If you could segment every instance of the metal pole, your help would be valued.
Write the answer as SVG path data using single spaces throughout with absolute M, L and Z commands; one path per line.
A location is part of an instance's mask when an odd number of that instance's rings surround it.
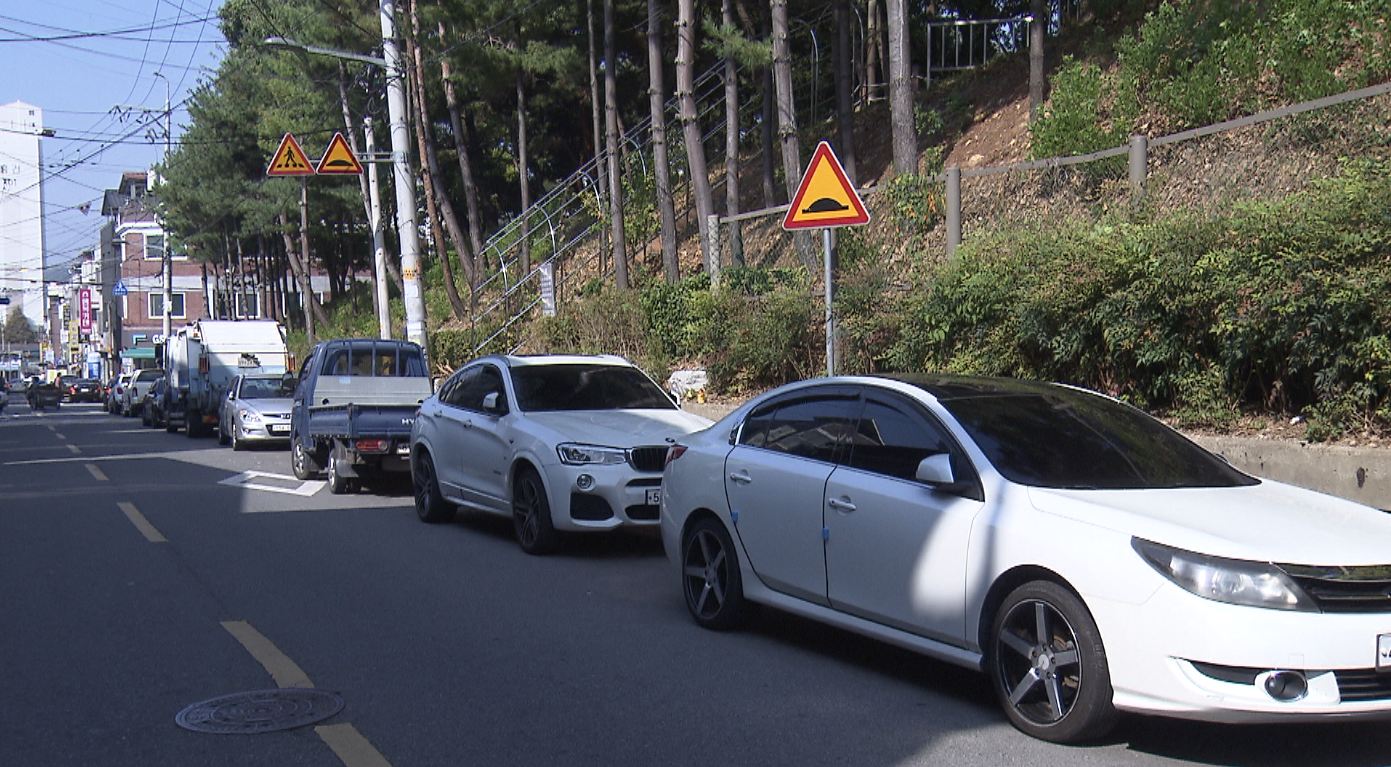
M 300 218 L 300 239 L 304 277 L 302 301 L 305 315 L 307 337 L 310 344 L 314 343 L 316 339 L 315 335 L 314 316 L 312 304 L 314 297 L 312 286 L 312 274 L 308 234 L 307 195 L 307 177 L 301 175 Z
M 961 195 L 960 191 L 961 173 L 959 166 L 952 165 L 946 169 L 946 192 L 947 256 L 949 260 L 955 257 L 956 251 L 961 241 Z
M 367 163 L 369 193 L 370 221 L 372 231 L 374 258 L 375 289 L 377 294 L 379 337 L 383 339 L 391 339 L 388 282 L 384 238 L 384 230 L 381 218 L 377 163 Z M 375 152 L 373 122 L 371 117 L 365 117 L 363 123 L 365 138 L 365 152 L 371 158 Z
M 1138 200 L 1143 197 L 1144 193 L 1147 171 L 1148 138 L 1144 134 L 1131 135 L 1129 146 L 1129 182 L 1132 195 L 1132 199 Z
M 171 333 L 172 327 L 172 263 L 170 249 L 169 233 L 165 230 L 163 238 L 162 268 L 164 289 L 162 320 L 162 331 L 166 344 Z M 165 162 L 167 162 L 171 151 L 172 131 L 172 117 L 170 88 L 168 78 L 156 71 L 153 75 L 164 81 L 166 88 L 165 115 L 166 119 L 166 147 Z
M 834 258 L 833 230 L 829 228 L 823 229 L 825 304 L 826 365 L 828 377 L 836 374 L 836 323 L 833 309 L 834 287 L 833 262 Z
M 414 181 L 409 164 L 409 135 L 406 120 L 404 77 L 405 73 L 396 40 L 395 0 L 379 0 L 384 58 L 387 64 L 387 95 L 393 166 L 393 181 L 395 189 L 397 226 L 400 243 L 401 269 L 403 279 L 407 339 L 419 345 L 428 353 L 425 307 L 422 290 L 418 235 L 415 218 L 416 206 Z

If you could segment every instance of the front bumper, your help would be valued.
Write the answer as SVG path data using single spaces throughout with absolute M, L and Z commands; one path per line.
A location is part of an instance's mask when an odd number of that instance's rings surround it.
M 1228 722 L 1296 721 L 1335 718 L 1391 718 L 1391 668 L 1381 674 L 1376 671 L 1378 635 L 1391 634 L 1391 614 L 1334 614 L 1288 611 L 1232 605 L 1200 598 L 1166 582 L 1145 604 L 1131 605 L 1092 598 L 1086 599 L 1102 632 L 1118 708 L 1198 720 Z M 1278 670 L 1299 671 L 1307 678 L 1308 692 L 1296 701 L 1279 701 L 1266 692 L 1263 682 L 1267 672 Z M 1259 671 L 1252 681 L 1231 681 L 1213 677 L 1213 667 Z
M 564 464 L 553 464 L 546 467 L 548 492 L 554 528 L 568 531 L 602 531 L 625 527 L 654 527 L 660 524 L 658 501 L 655 496 L 660 493 L 662 477 L 660 473 L 639 472 L 627 464 L 573 466 Z M 592 486 L 582 490 L 579 481 L 583 474 L 592 478 Z
M 284 421 L 264 421 L 254 424 L 248 424 L 237 418 L 234 424 L 238 440 L 250 443 L 288 443 L 290 439 L 290 428 L 288 420 Z

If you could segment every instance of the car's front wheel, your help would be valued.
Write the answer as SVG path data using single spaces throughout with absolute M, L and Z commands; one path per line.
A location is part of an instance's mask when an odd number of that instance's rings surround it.
M 718 630 L 723 630 L 737 627 L 747 618 L 749 606 L 744 597 L 737 553 L 730 537 L 721 523 L 716 519 L 705 517 L 693 523 L 685 533 L 681 547 L 683 592 L 688 610 L 696 622 L 703 627 Z
M 540 555 L 551 553 L 557 548 L 559 536 L 553 525 L 550 508 L 543 483 L 535 471 L 527 469 L 522 471 L 516 479 L 513 491 L 513 512 L 514 530 L 520 546 L 527 554 Z
M 432 524 L 449 521 L 454 515 L 454 507 L 443 498 L 438 483 L 435 466 L 429 453 L 422 450 L 412 466 L 412 479 L 415 507 L 419 518 L 424 522 Z
M 1005 598 L 994 619 L 987 657 L 987 669 L 1000 702 L 1012 723 L 1024 733 L 1044 740 L 1062 743 L 1086 742 L 1100 737 L 1110 730 L 1117 719 L 1107 661 L 1099 630 L 1083 602 L 1068 589 L 1050 581 L 1035 581 L 1019 586 Z

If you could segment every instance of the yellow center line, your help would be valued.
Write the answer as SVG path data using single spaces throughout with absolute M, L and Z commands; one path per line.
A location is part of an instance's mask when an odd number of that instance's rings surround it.
M 118 502 L 118 506 L 137 529 L 150 543 L 166 543 L 168 539 L 149 522 L 133 503 L 127 502 Z
M 266 637 L 246 621 L 224 621 L 220 624 L 239 641 L 245 648 L 271 675 L 277 685 L 282 688 L 314 688 L 313 683 L 296 663 L 281 651 Z
M 385 757 L 349 722 L 331 725 L 316 726 L 315 731 L 346 767 L 391 767 Z
M 109 481 L 108 478 L 96 464 L 89 463 L 84 466 L 94 478 L 99 481 Z

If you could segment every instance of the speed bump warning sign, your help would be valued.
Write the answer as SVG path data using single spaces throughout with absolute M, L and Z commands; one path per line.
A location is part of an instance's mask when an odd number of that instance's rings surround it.
M 828 143 L 823 140 L 817 147 L 783 220 L 782 227 L 787 230 L 862 225 L 869 222 L 870 217 L 861 200 Z

